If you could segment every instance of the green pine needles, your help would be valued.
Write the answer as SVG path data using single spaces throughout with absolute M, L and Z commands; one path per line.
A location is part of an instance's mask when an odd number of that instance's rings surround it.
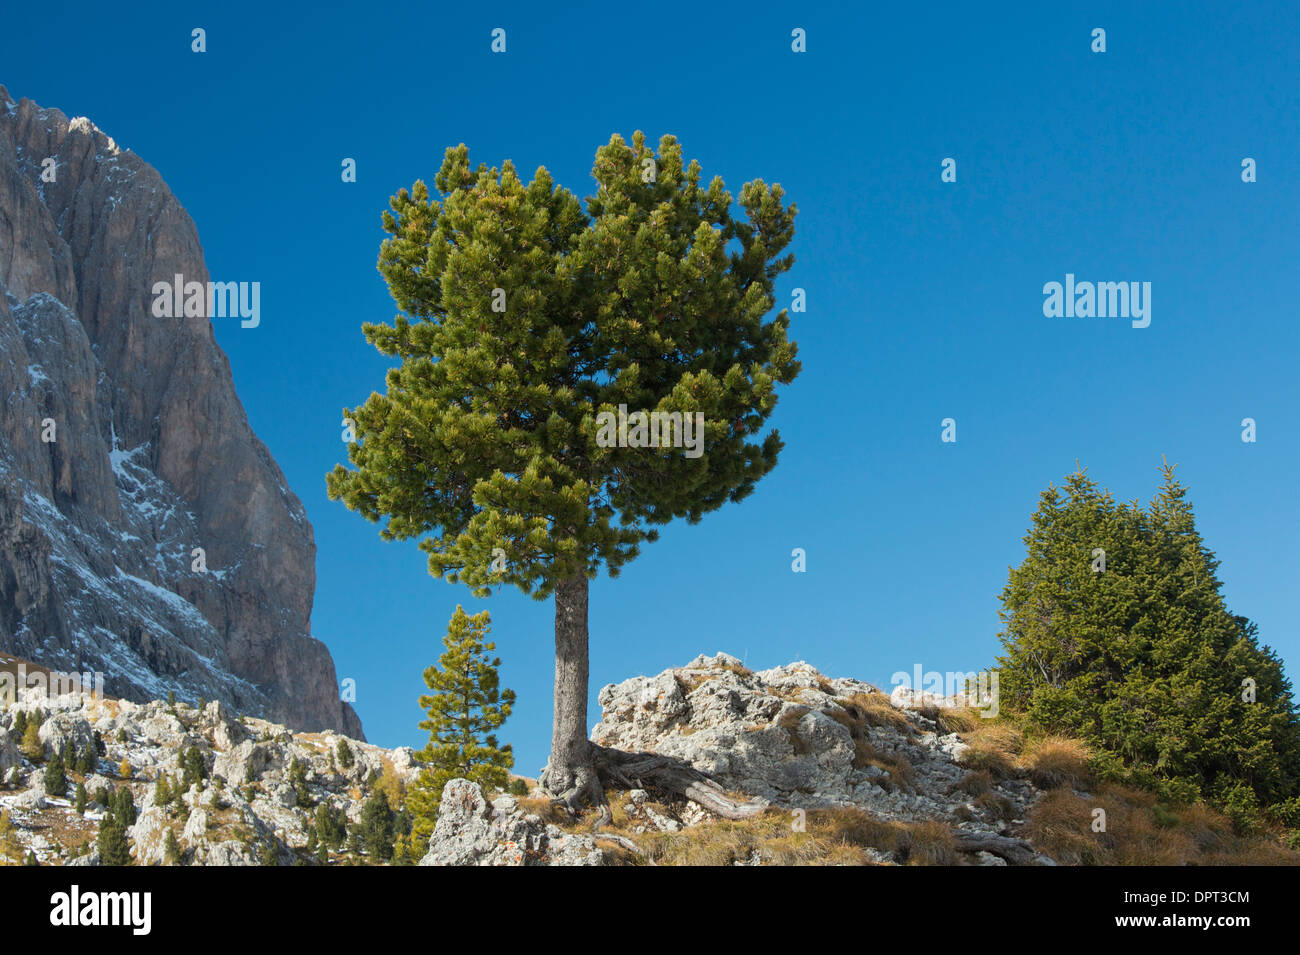
M 763 323 L 774 303 L 773 280 L 794 262 L 780 253 L 792 239 L 795 208 L 783 206 L 781 187 L 750 181 L 739 195 L 748 220 L 732 219 L 732 197 L 719 177 L 703 187 L 698 162 L 684 166 L 681 147 L 671 135 L 662 138 L 657 156 L 638 131 L 630 146 L 618 135 L 597 152 L 593 175 L 600 188 L 585 204 L 541 169 L 525 184 L 508 160 L 501 169 L 470 166 L 466 146 L 449 149 L 435 180 L 437 199 L 421 181 L 392 198 L 379 267 L 400 310 L 393 325 L 364 324 L 365 336 L 382 354 L 402 360 L 387 376 L 387 391 L 346 412 L 359 439 L 348 448 L 355 471 L 339 465 L 328 477 L 328 494 L 372 520 L 386 519 L 384 539 L 422 537 L 431 575 L 468 583 L 479 597 L 504 582 L 545 599 L 559 580 L 607 565 L 612 576 L 657 534 L 653 527 L 683 516 L 692 522 L 729 500 L 741 500 L 775 464 L 782 443 L 775 432 L 751 444 L 776 404 L 775 385 L 791 382 L 799 371 L 785 313 Z M 621 403 L 634 410 L 705 414 L 704 460 L 666 450 L 652 453 L 597 444 L 597 413 L 616 413 Z
M 443 640 L 445 648 L 437 666 L 431 666 L 422 674 L 431 694 L 421 696 L 418 703 L 427 711 L 427 718 L 418 725 L 431 733 L 428 744 L 415 758 L 425 766 L 407 797 L 407 806 L 414 820 L 413 839 L 423 846 L 432 833 L 443 788 L 452 778 L 464 778 L 480 784 L 485 790 L 504 789 L 509 783 L 509 769 L 514 765 L 511 745 L 500 745 L 494 733 L 510 715 L 516 697 L 512 690 L 500 689 L 498 670 L 501 660 L 490 656 L 496 644 L 484 641 L 490 631 L 490 617 L 487 610 L 470 617 L 458 604 Z
M 1023 564 L 1013 569 L 1002 595 L 1001 705 L 1043 729 L 1079 736 L 1101 750 L 1110 773 L 1187 800 L 1202 795 L 1238 816 L 1268 806 L 1284 821 L 1295 814 L 1300 776 L 1300 729 L 1290 684 L 1274 651 L 1258 642 L 1255 624 L 1227 610 L 1216 573 L 1219 563 L 1198 533 L 1186 489 L 1175 480 L 1173 466 L 1163 467 L 1163 486 L 1149 505 L 1118 503 L 1080 470 L 1043 493 L 1025 542 L 1028 552 Z

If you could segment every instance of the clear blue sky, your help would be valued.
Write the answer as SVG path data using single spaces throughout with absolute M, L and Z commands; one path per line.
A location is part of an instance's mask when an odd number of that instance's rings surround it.
M 759 668 L 805 658 L 826 672 L 886 684 L 895 670 L 977 670 L 997 652 L 997 597 L 1042 488 L 1082 463 L 1121 499 L 1152 495 L 1162 454 L 1180 465 L 1234 612 L 1249 615 L 1297 673 L 1297 354 L 1300 9 L 1290 4 L 817 5 L 749 2 L 672 9 L 636 4 L 356 4 L 287 15 L 266 4 L 201 4 L 184 13 L 132 5 L 9 5 L 0 42 L 0 79 L 12 93 L 93 121 L 155 166 L 197 222 L 213 278 L 262 282 L 261 327 L 217 322 L 247 414 L 307 507 L 319 545 L 314 630 L 358 687 L 357 707 L 373 742 L 422 745 L 416 699 L 455 604 L 491 609 L 505 678 L 520 700 L 502 735 L 516 745 L 519 771 L 535 774 L 549 747 L 553 607 L 507 591 L 484 602 L 429 576 L 414 543 L 381 543 L 376 527 L 324 497 L 324 475 L 342 456 L 340 412 L 381 386 L 385 362 L 362 340 L 361 322 L 391 319 L 394 309 L 375 265 L 387 197 L 421 176 L 431 181 L 446 146 L 467 142 L 473 161 L 514 160 L 523 173 L 542 165 L 581 196 L 590 193 L 593 150 L 614 132 L 670 133 L 734 191 L 751 177 L 781 182 L 798 208 L 795 267 L 778 289 L 806 288 L 810 307 L 792 323 L 805 371 L 781 396 L 782 463 L 747 501 L 669 530 L 614 582 L 602 576 L 591 592 L 592 704 L 600 686 L 725 649 Z M 1082 279 L 1152 282 L 1152 325 L 1141 330 L 1122 320 L 1044 318 L 1042 286 L 1070 272 Z M 939 443 L 941 418 L 957 419 L 957 444 Z M 340 182 L 342 157 L 358 159 L 359 182 Z M 940 183 L 942 158 L 958 159 L 958 183 Z M 189 52 L 194 26 L 206 28 L 209 53 Z M 791 573 L 791 548 L 807 549 L 808 573 Z M 507 29 L 507 54 L 492 55 L 489 32 Z M 808 53 L 790 52 L 792 28 L 807 30 Z M 1258 160 L 1258 182 L 1241 182 L 1242 157 Z M 1239 440 L 1245 416 L 1258 420 L 1258 443 Z M 1107 29 L 1107 53 L 1090 52 L 1092 28 Z

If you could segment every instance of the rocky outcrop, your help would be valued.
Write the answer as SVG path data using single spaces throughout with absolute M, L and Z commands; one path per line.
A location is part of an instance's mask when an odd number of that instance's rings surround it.
M 806 663 L 795 663 L 765 671 L 748 672 L 736 658 L 721 653 L 651 677 L 638 677 L 603 688 L 598 697 L 604 714 L 592 733 L 593 742 L 615 749 L 653 752 L 675 757 L 707 774 L 726 788 L 763 798 L 773 804 L 807 808 L 859 805 L 892 819 L 947 815 L 952 806 L 935 795 L 948 792 L 966 772 L 957 761 L 965 747 L 956 734 L 945 734 L 922 716 L 894 711 L 888 697 L 872 686 L 852 679 L 828 679 Z M 907 765 L 906 775 L 889 767 Z
M 420 865 L 535 866 L 602 865 L 605 855 L 589 835 L 567 833 L 520 808 L 517 799 L 508 795 L 499 796 L 489 804 L 479 786 L 465 779 L 453 779 L 445 786 L 439 806 L 439 814 L 428 852 L 420 861 Z
M 324 645 L 310 636 L 315 550 L 311 526 L 279 468 L 250 428 L 210 322 L 236 319 L 156 318 L 151 308 L 156 281 L 209 281 L 195 225 L 154 169 L 89 123 L 11 96 L 0 86 L 0 434 L 0 648 L 54 669 L 103 671 L 107 693 L 139 701 L 167 696 L 220 699 L 234 710 L 268 717 L 305 730 L 331 728 L 360 737 L 360 721 L 339 695 L 334 665 Z
M 652 677 L 638 677 L 601 689 L 602 719 L 591 734 L 594 743 L 617 750 L 653 752 L 683 761 L 729 790 L 764 799 L 773 805 L 803 808 L 859 807 L 882 819 L 955 822 L 971 838 L 1003 835 L 1020 824 L 1039 792 L 1027 779 L 993 780 L 992 792 L 1006 809 L 996 815 L 974 803 L 960 785 L 970 771 L 962 762 L 968 746 L 924 712 L 905 708 L 872 685 L 850 679 L 829 679 L 804 662 L 751 673 L 734 657 L 719 653 Z
M 676 833 L 718 818 L 709 788 L 696 801 L 680 783 L 685 771 L 694 772 L 742 801 L 772 809 L 864 810 L 877 819 L 904 825 L 944 824 L 955 851 L 976 865 L 1049 865 L 1053 862 L 1016 834 L 1041 792 L 1026 778 L 987 778 L 977 800 L 969 785 L 973 770 L 964 761 L 970 748 L 936 719 L 930 701 L 899 694 L 894 700 L 866 682 L 828 678 L 804 662 L 752 673 L 734 656 L 699 657 L 686 666 L 604 687 L 599 695 L 603 718 L 593 731 L 597 765 L 613 787 L 635 786 L 615 796 L 631 844 L 602 829 L 576 834 L 587 840 L 574 851 L 571 843 L 554 844 L 560 830 L 520 810 L 517 801 L 503 796 L 489 802 L 476 785 L 460 779 L 447 786 L 430 850 L 422 864 L 588 864 L 610 844 L 634 851 L 637 833 Z M 868 854 L 881 864 L 897 861 L 884 851 Z M 668 790 L 656 785 L 667 767 L 673 784 Z

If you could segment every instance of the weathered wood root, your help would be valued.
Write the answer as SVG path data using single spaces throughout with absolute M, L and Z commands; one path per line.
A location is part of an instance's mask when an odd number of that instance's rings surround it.
M 592 833 L 594 839 L 599 840 L 607 840 L 623 848 L 640 856 L 646 856 L 646 854 L 634 841 L 624 836 L 598 830 Z
M 549 769 L 539 782 L 543 791 L 552 793 L 551 803 L 562 807 L 571 816 L 575 816 L 586 806 L 595 806 L 601 809 L 603 818 L 607 823 L 609 816 L 608 806 L 598 773 L 592 768 L 584 768 L 577 771 L 569 787 L 559 792 L 554 791 L 555 782 L 549 775 Z
M 1025 840 L 986 833 L 956 832 L 956 846 L 959 851 L 970 852 L 986 851 L 1002 858 L 1012 865 L 1031 865 L 1042 864 L 1042 855 Z
M 593 745 L 594 762 L 599 775 L 626 788 L 652 788 L 689 799 L 717 816 L 733 820 L 749 818 L 762 812 L 770 804 L 761 799 L 739 802 L 730 797 L 717 783 L 685 762 L 671 757 L 648 753 L 631 753 Z

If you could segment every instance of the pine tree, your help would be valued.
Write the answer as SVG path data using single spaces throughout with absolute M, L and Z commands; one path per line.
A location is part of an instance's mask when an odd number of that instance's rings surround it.
M 346 816 L 341 809 L 336 811 L 326 803 L 321 803 L 317 808 L 315 816 L 315 827 L 317 835 L 323 845 L 336 850 L 342 846 L 346 837 Z
M 74 808 L 78 815 L 84 816 L 87 805 L 87 792 L 83 783 L 79 781 L 76 786 L 74 796 Z
M 128 779 L 132 777 L 132 767 L 128 757 L 124 755 L 121 760 L 118 767 L 119 778 Z
M 174 831 L 169 825 L 164 844 L 164 864 L 173 866 L 179 865 L 181 861 L 181 850 Z
M 130 864 L 129 843 L 124 827 L 115 815 L 109 813 L 101 822 L 97 838 L 97 842 L 101 863 L 107 866 L 124 866 Z
M 24 866 L 39 866 L 39 862 L 33 850 L 29 850 L 24 861 Z
M 92 774 L 94 772 L 97 760 L 93 741 L 88 740 L 77 757 L 75 768 L 77 772 L 84 776 Z
M 1027 559 L 1011 572 L 1002 600 L 1001 705 L 1046 731 L 1078 735 L 1100 749 L 1107 771 L 1182 799 L 1205 795 L 1236 814 L 1296 797 L 1300 784 L 1300 724 L 1280 659 L 1270 648 L 1259 644 L 1255 624 L 1226 610 L 1217 573 L 1218 561 L 1199 536 L 1186 492 L 1166 465 L 1161 489 L 1150 505 L 1118 504 L 1080 470 L 1044 493 L 1027 537 Z
M 67 780 L 62 755 L 56 751 L 51 757 L 46 766 L 43 780 L 45 793 L 50 796 L 64 796 L 67 791 Z
M 446 783 L 457 777 L 468 779 L 487 788 L 500 788 L 507 784 L 514 757 L 510 745 L 499 745 L 493 733 L 511 713 L 515 698 L 513 691 L 499 689 L 499 658 L 489 657 L 496 645 L 484 641 L 490 630 L 490 615 L 486 610 L 471 617 L 458 605 L 443 639 L 444 649 L 437 666 L 430 666 L 423 673 L 426 686 L 435 693 L 418 698 L 428 717 L 418 725 L 430 733 L 429 743 L 415 757 L 424 767 L 408 795 L 408 806 L 412 814 L 416 840 L 426 843 L 433 830 L 439 801 Z
M 724 503 L 744 499 L 777 463 L 782 443 L 776 431 L 761 435 L 776 405 L 776 386 L 791 383 L 800 370 L 785 311 L 763 322 L 775 303 L 774 280 L 794 263 L 784 251 L 793 238 L 795 207 L 783 205 L 783 189 L 755 179 L 740 190 L 740 218 L 720 177 L 703 187 L 699 163 L 686 164 L 675 137 L 661 138 L 657 155 L 638 131 L 629 144 L 617 135 L 595 153 L 596 194 L 583 203 L 542 169 L 525 185 L 512 165 L 471 168 L 465 145 L 448 150 L 435 180 L 436 200 L 422 181 L 395 194 L 385 215 L 380 270 L 401 313 L 392 325 L 366 324 L 362 330 L 373 347 L 402 364 L 387 373 L 388 390 L 343 413 L 356 425 L 347 468 L 340 465 L 328 477 L 328 494 L 373 521 L 386 521 L 380 535 L 389 540 L 420 538 L 431 575 L 467 584 L 478 597 L 508 583 L 539 599 L 555 598 L 556 686 L 551 752 L 543 786 L 571 806 L 603 799 L 587 735 L 588 587 L 603 562 L 612 577 L 675 517 L 694 523 Z M 649 443 L 650 411 L 705 425 L 687 446 L 680 426 L 670 442 Z M 612 420 L 622 408 L 631 415 L 619 441 Z
M 23 709 L 18 709 L 15 715 L 12 728 L 12 732 L 21 739 L 26 730 L 28 719 L 27 714 Z
M 288 775 L 288 782 L 294 790 L 297 804 L 301 808 L 310 808 L 313 804 L 306 780 L 306 765 L 295 756 L 291 762 Z
M 191 746 L 182 753 L 181 762 L 183 769 L 182 785 L 185 792 L 193 786 L 202 782 L 207 774 L 206 765 L 202 755 L 197 746 Z
M 387 860 L 392 857 L 394 834 L 394 815 L 389 805 L 387 797 L 383 791 L 376 789 L 370 795 L 363 806 L 359 824 L 360 836 L 364 843 L 368 854 L 374 859 Z
M 345 770 L 350 769 L 354 763 L 354 758 L 350 747 L 346 739 L 340 738 L 336 748 L 336 752 L 338 764 Z
M 116 791 L 110 811 L 124 830 L 135 824 L 138 814 L 130 786 L 123 786 Z
M 160 772 L 155 783 L 153 798 L 154 805 L 158 807 L 164 807 L 171 801 L 172 797 L 171 789 L 166 774 Z

